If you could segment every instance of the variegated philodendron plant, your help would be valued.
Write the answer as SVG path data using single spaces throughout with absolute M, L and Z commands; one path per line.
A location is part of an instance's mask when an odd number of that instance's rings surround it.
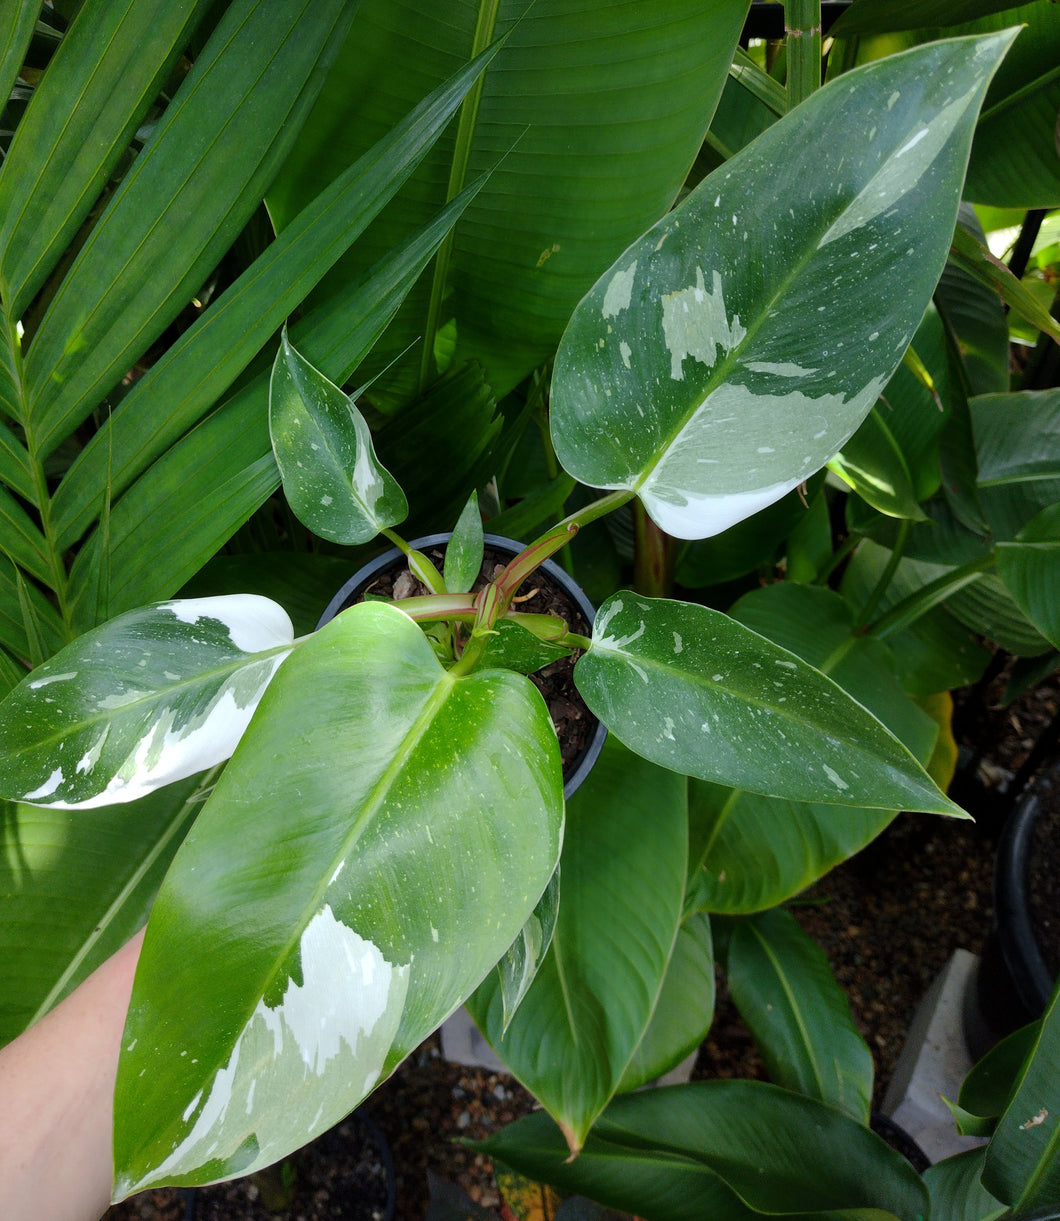
M 786 801 L 960 815 L 901 741 L 819 669 L 728 616 L 699 605 L 618 592 L 600 608 L 590 641 L 551 618 L 521 614 L 514 599 L 526 579 L 584 525 L 636 497 L 661 529 L 681 539 L 705 539 L 770 504 L 822 467 L 857 429 L 904 354 L 939 278 L 951 242 L 976 114 L 1012 33 L 939 42 L 860 68 L 819 91 L 727 162 L 621 256 L 574 311 L 556 357 L 551 396 L 552 443 L 566 472 L 605 495 L 532 542 L 485 591 L 471 595 L 483 541 L 475 506 L 463 515 L 441 573 L 414 553 L 410 563 L 433 593 L 394 604 L 361 603 L 300 640 L 281 606 L 252 594 L 165 602 L 119 616 L 38 666 L 0 707 L 0 771 L 5 798 L 90 811 L 205 772 L 213 790 L 176 856 L 152 910 L 123 1042 L 115 1119 L 116 1198 L 157 1183 L 204 1183 L 263 1167 L 337 1122 L 486 979 L 500 960 L 504 1016 L 482 1022 L 499 1042 L 548 942 L 565 817 L 559 751 L 543 700 L 511 658 L 531 654 L 531 668 L 578 648 L 577 688 L 617 741 L 601 765 L 615 774 L 653 767 L 658 800 L 688 777 Z M 273 369 L 270 414 L 275 456 L 291 508 L 316 535 L 348 545 L 388 536 L 407 513 L 404 493 L 376 460 L 367 426 L 350 399 L 298 354 L 285 335 Z M 606 1100 L 544 1098 L 577 1150 Z

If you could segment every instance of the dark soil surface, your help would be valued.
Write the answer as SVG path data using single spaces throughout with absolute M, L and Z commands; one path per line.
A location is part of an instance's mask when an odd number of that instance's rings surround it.
M 879 1106 L 918 1001 L 955 948 L 979 952 L 992 920 L 992 860 L 1011 782 L 1060 703 L 1055 677 L 1007 709 L 999 704 L 1004 678 L 958 700 L 956 719 L 968 768 L 951 791 L 977 817 L 975 822 L 903 814 L 868 848 L 818 882 L 791 910 L 825 950 L 876 1060 L 875 1105 Z M 422 1221 L 426 1212 L 428 1171 L 460 1184 L 474 1200 L 496 1208 L 500 1202 L 488 1160 L 456 1143 L 462 1138 L 483 1138 L 533 1107 L 531 1096 L 510 1078 L 444 1062 L 433 1038 L 418 1049 L 368 1100 L 363 1108 L 390 1140 L 396 1173 L 396 1219 Z M 356 1192 L 346 1186 L 337 1212 L 328 1193 L 363 1156 L 350 1144 L 329 1146 L 324 1182 L 299 1178 L 297 1195 L 290 1209 L 264 1212 L 254 1185 L 224 1185 L 198 1192 L 196 1218 L 214 1221 L 360 1218 L 369 1214 L 355 1211 Z M 713 1026 L 698 1055 L 694 1077 L 765 1077 L 764 1068 L 722 985 Z M 184 1221 L 185 1200 L 174 1190 L 148 1192 L 108 1211 L 107 1221 Z

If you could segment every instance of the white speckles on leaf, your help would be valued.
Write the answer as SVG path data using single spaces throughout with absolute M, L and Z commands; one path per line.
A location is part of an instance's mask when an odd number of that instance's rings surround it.
M 837 788 L 841 790 L 845 790 L 849 788 L 848 783 L 840 777 L 836 771 L 826 764 L 821 765 L 829 781 Z
M 31 792 L 24 794 L 22 799 L 28 802 L 41 801 L 55 793 L 64 779 L 61 768 L 56 768 L 42 785 Z
M 271 599 L 250 593 L 203 598 L 175 600 L 161 605 L 160 609 L 171 612 L 182 622 L 193 626 L 205 619 L 218 621 L 226 627 L 230 638 L 235 647 L 246 653 L 253 653 L 291 643 L 294 637 L 293 626 L 285 610 Z
M 30 689 L 36 690 L 57 682 L 63 682 L 72 680 L 77 677 L 77 671 L 51 675 L 47 675 L 38 679 L 29 682 Z
M 619 345 L 621 358 L 626 369 L 631 369 L 630 358 L 632 350 L 629 344 L 623 340 Z

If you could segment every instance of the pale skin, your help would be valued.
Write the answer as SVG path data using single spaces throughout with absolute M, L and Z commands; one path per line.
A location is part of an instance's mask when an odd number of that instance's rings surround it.
M 143 935 L 141 931 L 102 965 L 54 1009 L 0 1052 L 0 1217 L 7 1221 L 97 1221 L 110 1204 L 113 1171 L 112 1142 L 113 1096 L 121 1038 Z

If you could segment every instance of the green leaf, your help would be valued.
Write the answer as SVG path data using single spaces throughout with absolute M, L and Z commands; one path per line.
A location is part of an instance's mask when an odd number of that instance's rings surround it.
M 503 1033 L 505 1033 L 517 1009 L 537 974 L 552 941 L 558 915 L 560 892 L 559 868 L 557 869 L 533 912 L 524 925 L 518 936 L 497 965 L 502 996 L 503 1016 Z
M 372 143 L 430 85 L 456 70 L 472 52 L 503 32 L 508 40 L 461 115 L 457 130 L 437 145 L 398 202 L 320 290 L 321 298 L 369 265 L 430 215 L 471 176 L 505 158 L 461 223 L 432 275 L 417 287 L 372 364 L 380 369 L 417 339 L 423 342 L 395 375 L 397 383 L 373 394 L 389 411 L 406 402 L 434 378 L 435 336 L 444 326 L 456 331 L 452 366 L 478 362 L 499 398 L 552 353 L 573 307 L 592 282 L 620 251 L 673 203 L 700 144 L 737 43 L 747 7 L 746 0 L 674 0 L 581 8 L 553 0 L 528 8 L 523 0 L 469 3 L 441 14 L 433 0 L 361 0 L 353 27 L 295 150 L 269 193 L 269 208 L 280 230 L 321 187 Z
M 975 1065 L 962 1082 L 958 1102 L 964 1110 L 978 1116 L 995 1117 L 1001 1115 L 1008 1105 L 1022 1069 L 1040 1034 L 1041 1022 L 1036 1021 L 1013 1032 L 999 1042 Z
M 32 671 L 0 705 L 0 748 L 6 797 L 58 808 L 85 808 L 136 800 L 155 789 L 223 761 L 236 746 L 264 690 L 293 645 L 293 630 L 286 612 L 276 604 L 251 594 L 176 601 L 132 611 L 84 636 Z
M 726 961 L 726 975 L 734 1002 L 762 1054 L 771 1079 L 779 1086 L 831 1104 L 863 1124 L 868 1124 L 873 1082 L 873 1059 L 852 1018 L 848 1000 L 836 981 L 823 950 L 809 937 L 790 913 L 776 909 L 734 921 Z
M 845 443 L 841 452 L 828 463 L 828 467 L 874 508 L 889 516 L 923 521 L 925 515 L 918 502 L 910 469 L 888 425 L 884 409 L 878 403 L 869 413 L 855 434 Z
M 918 1221 L 928 1215 L 928 1192 L 913 1167 L 869 1130 L 832 1107 L 761 1082 L 715 1080 L 640 1092 L 616 1098 L 597 1124 L 578 1159 L 567 1160 L 563 1140 L 544 1115 L 532 1115 L 509 1126 L 488 1141 L 473 1146 L 533 1176 L 656 1221 L 748 1221 L 761 1213 L 806 1218 L 842 1209 L 851 1220 L 884 1210 L 905 1221 Z
M 131 803 L 96 809 L 88 819 L 78 812 L 4 803 L 0 810 L 0 893 L 3 897 L 0 922 L 0 1045 L 6 1044 L 66 996 L 143 925 L 166 870 L 198 811 L 198 776 Z
M 509 620 L 500 620 L 495 625 L 487 641 L 481 664 L 528 674 L 535 672 L 551 662 L 570 655 L 571 650 L 564 646 L 539 638 L 520 624 Z
M 9 99 L 36 27 L 40 5 L 31 2 L 8 6 L 0 16 L 0 98 Z
M 890 821 L 894 812 L 781 800 L 695 781 L 691 789 L 693 860 L 703 866 L 689 899 L 692 908 L 740 914 L 767 909 L 790 898 L 873 839 Z M 937 734 L 935 725 L 898 686 L 889 649 L 881 642 L 856 634 L 851 610 L 833 591 L 783 582 L 751 592 L 733 605 L 732 614 L 742 623 L 820 669 L 882 721 L 922 763 L 928 762 Z
M 1000 207 L 1035 208 L 1060 206 L 1060 157 L 1056 145 L 1056 123 L 1060 102 L 1060 14 L 1049 0 L 1037 0 L 976 21 L 975 31 L 996 30 L 1020 24 L 1025 26 L 987 94 L 976 132 L 968 168 L 965 197 L 972 202 Z
M 483 560 L 483 531 L 477 493 L 473 491 L 462 512 L 446 548 L 444 563 L 444 578 L 446 589 L 450 592 L 468 592 L 479 575 Z
M 342 390 L 326 378 L 291 346 L 285 331 L 273 366 L 269 400 L 269 423 L 273 448 L 288 501 L 301 522 L 322 538 L 349 545 L 369 542 L 383 529 L 401 522 L 408 513 L 407 500 L 397 483 L 376 458 L 369 429 L 361 413 Z
M 833 36 L 845 37 L 857 34 L 872 34 L 957 24 L 973 20 L 986 14 L 1003 11 L 1011 7 L 1011 0 L 949 0 L 941 7 L 937 0 L 857 0 L 832 27 Z
M 524 677 L 490 670 L 457 680 L 441 668 L 420 628 L 389 604 L 363 603 L 340 615 L 299 647 L 280 671 L 169 873 L 152 913 L 134 988 L 118 1072 L 115 1121 L 116 1199 L 151 1183 L 200 1183 L 244 1173 L 279 1159 L 340 1119 L 469 994 L 517 936 L 557 867 L 564 808 L 559 750 L 543 700 Z
M 697 913 L 688 918 L 680 927 L 656 1006 L 650 1022 L 620 1082 L 619 1093 L 634 1090 L 663 1076 L 695 1051 L 706 1037 L 713 1022 L 715 999 L 715 980 L 714 957 L 710 920 L 705 914 Z
M 470 1001 L 472 1015 L 506 1065 L 559 1121 L 574 1151 L 581 1146 L 592 1124 L 618 1088 L 624 1072 L 647 1027 L 658 998 L 680 923 L 687 857 L 686 787 L 683 778 L 656 769 L 609 738 L 595 767 L 568 803 L 561 881 L 561 901 L 556 929 L 547 958 L 505 1033 L 503 1029 L 502 999 L 496 973 L 490 976 Z
M 987 1150 L 979 1147 L 945 1159 L 927 1168 L 922 1176 L 930 1192 L 932 1221 L 995 1221 L 1007 1211 L 981 1184 L 980 1177 Z
M 819 469 L 854 433 L 898 364 L 937 283 L 951 240 L 974 119 L 989 80 L 1014 33 L 946 41 L 866 65 L 816 92 L 701 183 L 687 199 L 626 251 L 579 305 L 559 347 L 553 380 L 551 421 L 557 457 L 570 474 L 594 487 L 635 490 L 660 527 L 680 538 L 708 537 L 771 503 Z
M 310 203 L 250 267 L 135 384 L 65 475 L 53 501 L 53 522 L 62 544 L 69 545 L 86 529 L 100 482 L 110 470 L 116 495 L 200 419 L 332 264 L 393 196 L 442 129 L 481 67 L 480 59 L 430 95 L 358 161 Z M 432 253 L 481 185 L 480 180 L 401 249 L 392 251 L 358 284 L 290 328 L 299 350 L 340 383 L 344 380 L 321 351 L 313 334 L 327 316 L 344 320 L 341 359 L 346 373 L 362 360 L 414 279 L 409 262 L 418 271 L 430 256 L 423 253 L 425 239 Z
M 1054 504 L 1041 512 L 1018 534 L 1014 542 L 999 542 L 996 549 L 998 572 L 1018 606 L 1039 631 L 1056 647 L 1060 647 L 1060 504 Z
M 156 9 L 122 0 L 87 0 L 59 45 L 16 130 L 0 178 L 0 292 L 10 317 L 19 319 L 88 214 L 192 32 L 209 6 L 201 0 Z M 7 8 L 12 17 L 30 18 L 24 37 L 33 30 L 33 3 L 19 3 Z
M 195 294 L 252 213 L 296 135 L 323 77 L 322 73 L 353 15 L 343 0 L 234 0 L 79 252 L 53 298 L 26 357 L 27 422 L 40 455 L 48 454 L 76 427 Z
M 1055 1205 L 1060 1196 L 1060 1159 L 1058 1155 L 1060 1127 L 1060 989 L 1055 989 L 1029 1054 L 1022 1067 L 1015 1090 L 989 1145 L 982 1174 L 982 1185 L 994 1196 L 1018 1213 L 1031 1213 L 1037 1208 Z
M 621 591 L 599 608 L 590 649 L 578 661 L 574 677 L 587 704 L 618 738 L 652 761 L 696 777 L 775 796 L 837 804 L 966 815 L 939 792 L 910 753 L 883 725 L 832 681 L 793 654 L 708 607 L 666 600 L 649 600 Z

